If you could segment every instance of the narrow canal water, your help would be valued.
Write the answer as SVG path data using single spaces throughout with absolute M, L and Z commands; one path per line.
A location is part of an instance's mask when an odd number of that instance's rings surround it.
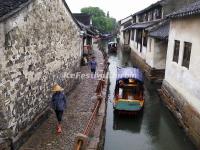
M 195 150 L 195 148 L 183 131 L 183 130 L 179 128 L 176 121 L 169 111 L 165 108 L 161 102 L 159 97 L 156 91 L 156 85 L 153 84 L 146 80 L 145 83 L 145 106 L 144 110 L 142 114 L 137 116 L 127 116 L 129 117 L 122 116 L 118 117 L 113 114 L 113 107 L 112 103 L 114 90 L 115 86 L 115 77 L 112 76 L 110 79 L 110 83 L 107 107 L 106 130 L 104 150 Z M 117 54 L 109 54 L 109 59 L 110 65 L 109 70 L 110 74 L 116 74 L 116 67 L 119 66 L 125 66 L 123 65 L 133 66 L 134 62 L 135 61 L 131 61 L 131 57 L 130 52 L 123 52 L 119 49 Z

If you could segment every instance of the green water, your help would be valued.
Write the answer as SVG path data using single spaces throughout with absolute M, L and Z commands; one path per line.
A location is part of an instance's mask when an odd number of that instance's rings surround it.
M 178 126 L 176 120 L 168 110 L 168 109 L 164 107 L 156 91 L 156 85 L 153 84 L 146 80 L 145 83 L 145 105 L 143 113 L 137 116 L 118 117 L 113 114 L 113 107 L 112 102 L 115 85 L 115 79 L 114 75 L 112 75 L 110 79 L 111 84 L 110 85 L 109 91 L 107 108 L 106 129 L 104 150 L 195 150 L 194 146 L 185 134 L 183 130 Z M 122 53 L 119 49 L 117 54 L 110 54 L 109 60 L 111 64 L 109 68 L 110 74 L 116 74 L 116 67 L 125 65 L 132 66 L 134 65 L 134 61 L 131 57 L 130 52 L 126 52 Z

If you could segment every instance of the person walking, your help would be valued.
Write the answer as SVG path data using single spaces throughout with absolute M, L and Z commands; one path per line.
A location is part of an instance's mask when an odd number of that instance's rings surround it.
M 93 77 L 95 75 L 97 66 L 97 63 L 94 56 L 93 55 L 92 60 L 88 61 L 90 62 L 88 63 L 91 69 L 92 74 L 93 72 Z
M 52 102 L 52 108 L 54 109 L 58 122 L 57 129 L 57 133 L 61 133 L 62 132 L 61 123 L 64 110 L 66 107 L 66 98 L 64 94 L 62 92 L 64 89 L 57 84 L 55 84 L 52 88 L 52 92 L 54 92 L 54 93 L 52 97 L 51 104 Z

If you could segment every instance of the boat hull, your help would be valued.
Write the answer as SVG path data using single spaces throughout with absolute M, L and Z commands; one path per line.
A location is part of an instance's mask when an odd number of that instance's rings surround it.
M 142 110 L 144 106 L 144 100 L 117 100 L 119 101 L 113 100 L 115 101 L 114 104 L 114 110 L 118 111 L 129 112 L 138 112 Z

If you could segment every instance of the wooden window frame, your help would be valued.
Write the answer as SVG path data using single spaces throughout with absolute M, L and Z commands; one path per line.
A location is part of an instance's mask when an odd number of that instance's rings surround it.
M 192 43 L 188 42 L 184 42 L 183 58 L 182 62 L 182 66 L 183 66 L 189 69 L 190 61 L 192 47 Z
M 132 31 L 131 34 L 132 32 L 131 36 L 131 40 L 134 41 L 135 41 L 135 29 L 130 30 Z
M 180 46 L 180 41 L 179 40 L 175 40 L 174 43 L 174 47 L 173 56 L 173 60 L 172 58 L 173 62 L 179 63 L 178 62 L 179 58 Z

